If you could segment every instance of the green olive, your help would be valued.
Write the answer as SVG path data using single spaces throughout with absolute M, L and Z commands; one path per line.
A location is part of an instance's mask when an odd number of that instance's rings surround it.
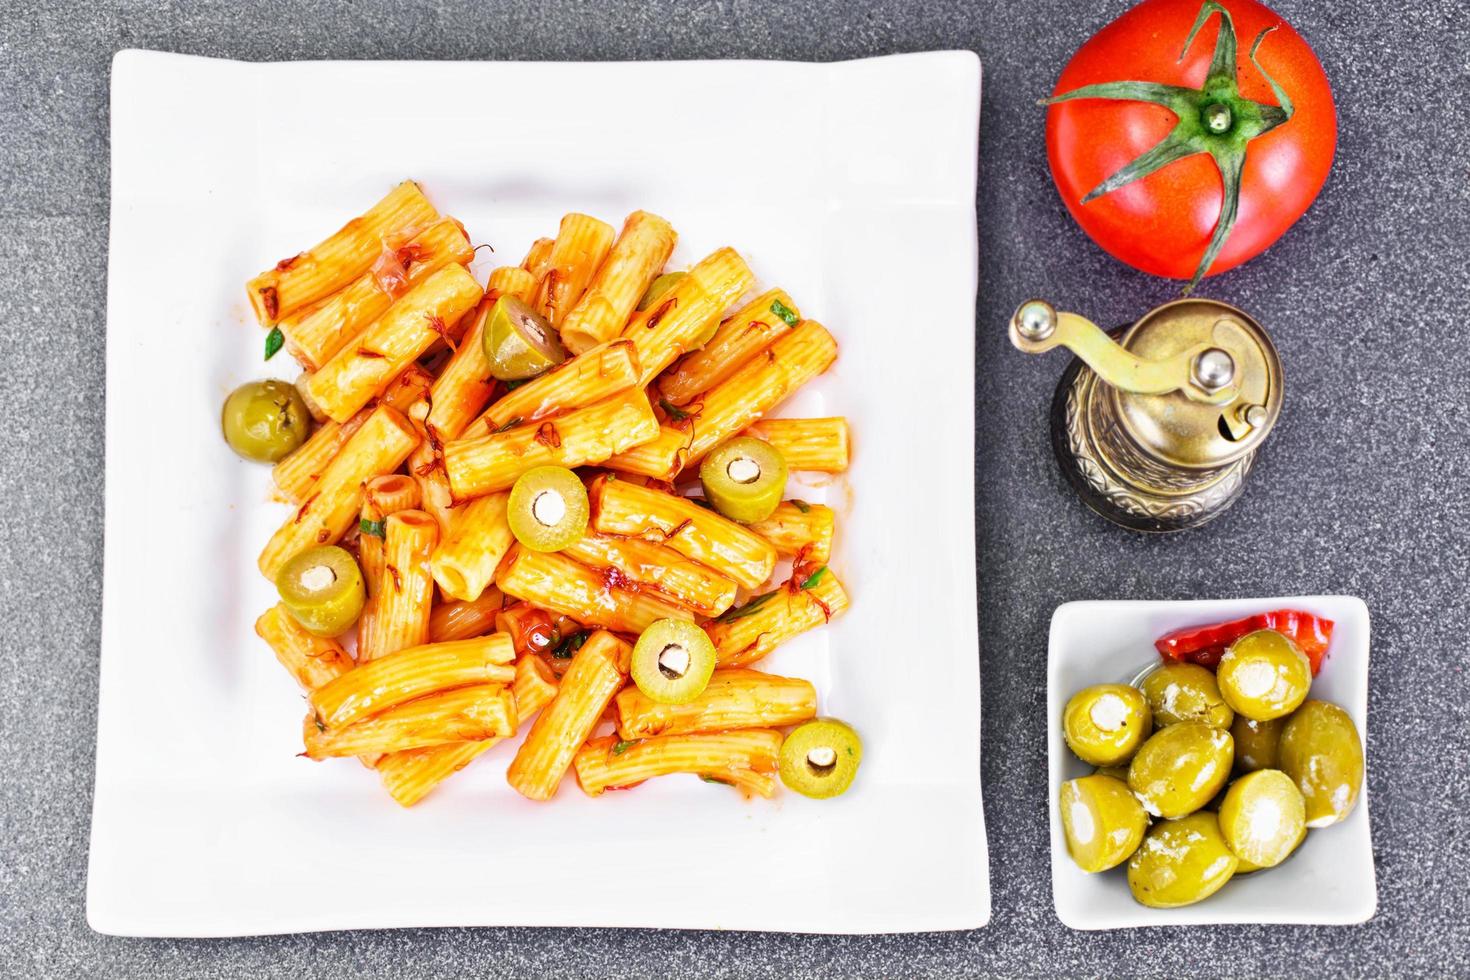
M 1280 767 L 1295 783 L 1305 799 L 1306 827 L 1321 828 L 1345 819 L 1352 810 L 1360 794 L 1364 775 L 1364 754 L 1359 732 L 1347 712 L 1337 705 L 1323 701 L 1306 701 L 1284 725 L 1280 741 Z
M 1259 630 L 1240 638 L 1224 652 L 1217 669 L 1217 680 L 1225 700 L 1236 712 L 1254 720 L 1265 721 L 1289 715 L 1306 699 L 1311 681 L 1310 662 L 1293 641 L 1282 633 L 1272 630 Z
M 751 437 L 738 437 L 720 445 L 707 455 L 700 467 L 699 473 L 706 497 L 719 514 L 742 523 L 750 523 L 767 519 L 781 502 L 787 479 L 787 465 L 781 454 L 767 442 Z
M 1069 853 L 1076 864 L 1089 874 L 1105 871 L 1126 861 L 1138 847 L 1148 826 L 1148 816 L 1124 782 L 1110 776 L 1092 775 L 1064 782 L 1060 791 L 1060 812 Z
M 485 354 L 493 377 L 503 381 L 524 380 L 540 374 L 564 361 L 567 355 L 558 335 L 548 320 L 537 313 L 527 303 L 515 296 L 503 295 L 497 299 L 482 335 Z
M 814 799 L 824 799 L 838 796 L 847 790 L 853 781 L 861 763 L 862 751 L 861 738 L 850 726 L 834 719 L 816 719 L 798 726 L 784 739 L 779 756 L 779 772 L 782 782 L 793 791 Z
M 1198 664 L 1177 662 L 1162 665 L 1145 677 L 1140 686 L 1149 703 L 1155 725 L 1159 728 L 1185 721 L 1200 721 L 1218 728 L 1230 728 L 1235 714 L 1222 697 L 1214 673 Z
M 1150 814 L 1168 819 L 1182 817 L 1206 806 L 1230 777 L 1233 752 L 1233 741 L 1229 732 L 1200 722 L 1182 722 L 1161 729 L 1146 741 L 1132 759 L 1128 784 Z
M 563 467 L 549 465 L 532 468 L 518 478 L 512 488 L 507 507 L 507 518 L 513 535 L 526 548 L 540 552 L 557 551 L 570 546 L 585 535 L 589 517 L 589 499 L 585 486 L 573 471 Z
M 223 433 L 228 444 L 240 457 L 259 462 L 277 462 L 297 448 L 310 436 L 311 416 L 295 385 L 279 380 L 267 380 L 247 383 L 234 390 L 225 401 L 222 414 Z
M 1273 867 L 1289 856 L 1305 833 L 1305 805 L 1302 795 L 1291 778 L 1279 770 L 1265 769 L 1248 774 L 1234 781 L 1227 792 L 1218 814 L 1220 829 L 1231 851 L 1238 857 L 1249 862 L 1253 869 Z
M 637 305 L 637 311 L 641 312 L 649 309 L 689 274 L 685 270 L 660 274 L 654 279 Z
M 631 676 L 636 686 L 644 695 L 657 702 L 671 704 L 687 703 L 700 695 L 708 684 L 716 663 L 716 650 L 705 631 L 694 623 L 680 620 L 664 619 L 653 623 L 641 633 L 635 645 L 631 661 Z
M 1238 856 L 1239 860 L 1236 871 L 1237 877 L 1266 869 Z M 1287 853 L 1278 864 L 1282 863 L 1296 851 L 1306 839 L 1307 832 L 1304 826 L 1294 845 L 1289 848 Z
M 1120 765 L 1116 766 L 1097 767 L 1094 771 L 1093 775 L 1100 775 L 1109 776 L 1119 780 L 1126 784 L 1129 770 L 1127 765 Z
M 283 604 L 291 615 L 310 633 L 328 638 L 344 633 L 357 621 L 365 601 L 365 588 L 360 569 L 350 553 L 338 546 L 320 546 L 307 549 L 287 561 L 276 577 L 276 585 Z
M 1280 734 L 1285 724 L 1284 717 L 1260 722 L 1239 714 L 1230 729 L 1235 743 L 1235 764 L 1237 769 L 1244 772 L 1278 768 Z
M 1107 684 L 1086 688 L 1076 693 L 1065 706 L 1063 720 L 1064 735 L 1069 747 L 1082 761 L 1095 766 L 1112 766 L 1127 762 L 1148 736 L 1152 725 L 1149 707 L 1142 693 L 1131 685 Z
M 1171 908 L 1194 904 L 1217 892 L 1236 872 L 1239 861 L 1226 844 L 1215 813 L 1201 812 L 1175 820 L 1167 820 L 1154 825 L 1129 862 L 1127 874 L 1130 890 L 1138 903 L 1155 908 Z

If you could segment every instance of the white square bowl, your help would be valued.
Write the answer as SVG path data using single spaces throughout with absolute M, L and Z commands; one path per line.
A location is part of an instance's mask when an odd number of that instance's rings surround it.
M 244 63 L 125 51 L 113 62 L 112 206 L 107 342 L 106 546 L 96 782 L 88 884 L 88 920 L 100 932 L 136 935 L 211 936 L 379 927 L 504 925 L 699 928 L 865 933 L 976 928 L 989 920 L 988 870 L 980 791 L 978 650 L 973 535 L 973 339 L 976 268 L 975 186 L 981 66 L 970 52 L 950 52 L 845 63 Z M 491 752 L 410 811 L 397 807 L 363 766 L 298 760 L 301 696 L 250 627 L 276 597 L 253 563 L 286 508 L 268 503 L 269 470 L 237 461 L 219 437 L 219 407 L 230 389 L 263 372 L 286 371 L 285 356 L 261 365 L 262 335 L 244 304 L 244 280 L 317 239 L 406 177 L 417 178 L 436 205 L 500 251 L 475 265 L 510 263 L 571 209 L 616 221 L 640 206 L 667 216 L 681 233 L 675 268 L 728 243 L 742 252 L 763 284 L 784 286 L 842 345 L 837 366 L 781 409 L 791 415 L 847 414 L 854 433 L 854 463 L 844 478 L 802 491 L 840 513 L 834 566 L 853 603 L 829 628 L 797 637 L 760 666 L 814 681 L 822 712 L 853 722 L 865 739 L 864 768 L 851 792 L 834 801 L 746 801 L 689 776 L 588 800 L 569 779 L 551 805 L 526 802 L 505 785 L 506 748 Z M 911 641 L 903 610 L 925 608 L 929 651 L 921 683 L 894 681 Z M 917 325 L 952 357 L 894 359 L 894 336 Z M 923 509 L 912 507 L 912 472 L 934 488 Z
M 1295 608 L 1329 618 L 1336 623 L 1325 665 L 1313 682 L 1310 697 L 1334 702 L 1348 712 L 1366 743 L 1370 633 L 1368 609 L 1360 599 L 1348 596 L 1302 596 L 1254 599 L 1157 601 L 1085 601 L 1062 604 L 1053 615 L 1049 638 L 1047 707 L 1052 881 L 1055 910 L 1064 924 L 1078 930 L 1094 930 L 1149 926 L 1261 923 L 1343 925 L 1365 922 L 1376 910 L 1377 892 L 1370 833 L 1367 778 L 1356 806 L 1345 822 L 1311 832 L 1299 850 L 1278 868 L 1232 880 L 1213 896 L 1192 906 L 1157 910 L 1134 902 L 1127 884 L 1124 866 L 1096 875 L 1079 869 L 1068 855 L 1058 805 L 1058 789 L 1064 781 L 1091 773 L 1092 768 L 1075 757 L 1065 745 L 1061 720 L 1066 701 L 1078 690 L 1097 683 L 1126 683 L 1159 659 L 1153 642 L 1168 631 L 1236 619 L 1274 609 Z

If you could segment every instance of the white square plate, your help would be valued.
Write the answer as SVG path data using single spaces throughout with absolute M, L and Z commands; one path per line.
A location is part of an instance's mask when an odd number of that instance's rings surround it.
M 1093 771 L 1068 751 L 1060 724 L 1065 703 L 1077 690 L 1097 683 L 1126 683 L 1159 659 L 1153 645 L 1157 637 L 1176 629 L 1228 621 L 1275 609 L 1295 608 L 1329 618 L 1336 623 L 1325 663 L 1309 695 L 1344 707 L 1366 740 L 1369 643 L 1369 611 L 1360 599 L 1344 595 L 1250 599 L 1170 601 L 1088 601 L 1063 604 L 1053 614 L 1049 642 L 1048 679 L 1049 786 L 1052 878 L 1055 909 L 1060 919 L 1073 929 L 1094 930 L 1143 926 L 1254 923 L 1349 924 L 1367 921 L 1376 910 L 1377 892 L 1370 834 L 1366 780 L 1356 807 L 1343 823 L 1310 832 L 1298 851 L 1277 868 L 1232 880 L 1213 896 L 1194 905 L 1168 910 L 1144 907 L 1132 900 L 1123 867 L 1100 874 L 1086 874 L 1074 864 L 1067 851 L 1056 796 L 1061 783 Z
M 827 65 L 783 63 L 236 63 L 127 51 L 114 60 L 112 206 L 108 317 L 106 551 L 97 773 L 88 890 L 88 921 L 103 933 L 202 936 L 381 927 L 472 925 L 619 926 L 865 933 L 975 928 L 989 920 L 989 892 L 981 800 L 972 467 L 978 61 L 970 53 L 939 53 Z M 219 406 L 230 388 L 287 360 L 261 365 L 262 332 L 249 321 L 241 284 L 271 261 L 314 242 L 408 176 L 498 253 L 474 268 L 515 260 L 570 209 L 616 221 L 640 206 L 667 216 L 682 235 L 676 265 L 730 243 L 744 254 L 763 283 L 784 285 L 843 345 L 837 367 L 784 408 L 786 414 L 848 414 L 856 437 L 848 479 L 803 491 L 840 509 L 839 550 L 832 563 L 854 597 L 849 613 L 784 648 L 762 666 L 814 680 L 824 713 L 852 721 L 865 737 L 865 767 L 850 794 L 823 804 L 788 794 L 755 803 L 685 776 L 590 800 L 569 780 L 550 806 L 523 801 L 503 781 L 508 751 L 493 752 L 410 811 L 398 808 L 363 767 L 298 760 L 301 698 L 251 627 L 274 596 L 253 560 L 285 509 L 268 503 L 268 470 L 237 462 L 219 437 Z M 918 329 L 944 358 L 894 358 L 898 335 Z M 921 666 L 910 630 L 915 609 L 926 617 Z M 911 498 L 917 472 L 929 489 L 922 509 Z

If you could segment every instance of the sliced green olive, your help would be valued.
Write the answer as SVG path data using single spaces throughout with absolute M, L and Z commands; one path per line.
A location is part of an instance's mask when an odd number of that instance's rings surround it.
M 723 443 L 707 455 L 700 467 L 700 477 L 706 497 L 721 515 L 742 523 L 750 523 L 767 519 L 781 502 L 787 479 L 787 465 L 781 454 L 767 442 L 751 437 L 739 437 Z
M 1077 756 L 1088 764 L 1102 767 L 1113 766 L 1128 762 L 1150 733 L 1152 724 L 1150 710 L 1142 692 L 1128 685 L 1108 684 L 1090 687 L 1076 693 L 1065 706 L 1063 720 L 1064 735 L 1068 745 Z
M 702 693 L 708 684 L 716 663 L 716 650 L 705 631 L 693 623 L 680 620 L 667 619 L 654 622 L 638 637 L 631 659 L 631 676 L 638 689 L 649 698 L 660 703 L 678 704 L 687 703 Z
M 567 353 L 551 323 L 518 297 L 506 295 L 497 299 L 483 334 L 484 351 L 494 377 L 503 381 L 522 380 L 536 376 L 566 360 Z
M 1162 665 L 1144 678 L 1139 686 L 1148 700 L 1156 727 L 1164 727 L 1185 721 L 1201 721 L 1218 728 L 1230 728 L 1235 714 L 1222 696 L 1214 674 L 1200 665 L 1191 663 L 1171 663 Z
M 518 478 L 512 489 L 508 503 L 507 517 L 512 533 L 521 544 L 534 551 L 543 552 L 557 551 L 570 546 L 585 535 L 589 516 L 589 501 L 585 486 L 573 471 L 563 467 L 547 465 L 533 468 Z
M 1267 769 L 1245 775 L 1232 783 L 1219 809 L 1220 829 L 1231 851 L 1254 869 L 1274 867 L 1291 854 L 1306 831 L 1305 806 L 1303 796 L 1291 778 L 1279 770 Z
M 1306 698 L 1311 684 L 1310 661 L 1288 636 L 1273 630 L 1259 630 L 1240 638 L 1224 652 L 1217 669 L 1217 680 L 1224 699 L 1237 713 L 1258 721 L 1265 721 L 1285 716 L 1296 710 Z
M 234 390 L 225 401 L 222 414 L 223 434 L 230 447 L 243 458 L 259 462 L 277 462 L 297 448 L 310 436 L 311 417 L 306 405 L 295 386 L 279 379 L 246 383 Z
M 1236 872 L 1239 860 L 1227 846 L 1214 813 L 1202 812 L 1178 819 L 1162 821 L 1154 825 L 1129 862 L 1127 876 L 1131 892 L 1138 903 L 1155 908 L 1173 908 L 1201 901 L 1218 891 Z
M 649 309 L 689 274 L 683 271 L 677 271 L 661 274 L 654 279 L 637 305 L 637 310 L 641 312 Z
M 1064 782 L 1060 790 L 1059 807 L 1069 854 L 1082 871 L 1096 873 L 1115 867 L 1128 859 L 1142 841 L 1149 822 L 1147 814 L 1123 781 L 1108 775 L 1093 775 Z
M 360 569 L 350 553 L 338 546 L 320 546 L 311 548 L 291 558 L 282 568 L 276 578 L 276 585 L 282 601 L 289 613 L 308 631 L 315 635 L 328 637 L 342 634 L 357 621 L 365 602 L 365 588 Z
M 1361 792 L 1365 765 L 1361 737 L 1352 719 L 1340 706 L 1324 701 L 1306 701 L 1284 724 L 1279 747 L 1280 768 L 1295 782 L 1305 799 L 1307 827 L 1322 828 L 1343 820 L 1351 813 Z
M 793 791 L 814 799 L 824 799 L 838 796 L 848 789 L 855 777 L 861 762 L 862 752 L 861 740 L 856 731 L 843 722 L 832 719 L 818 719 L 801 724 L 787 736 L 782 745 L 779 758 L 779 771 L 782 782 Z

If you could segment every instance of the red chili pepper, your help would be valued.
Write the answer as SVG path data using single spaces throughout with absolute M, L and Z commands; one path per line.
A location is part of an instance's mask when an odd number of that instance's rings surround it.
M 1298 610 L 1284 609 L 1259 614 L 1228 622 L 1173 631 L 1156 640 L 1155 645 L 1164 658 L 1195 663 L 1212 668 L 1216 667 L 1228 646 L 1248 633 L 1263 629 L 1276 630 L 1291 638 L 1309 659 L 1313 676 L 1319 673 L 1329 645 L 1334 624 L 1331 620 Z

